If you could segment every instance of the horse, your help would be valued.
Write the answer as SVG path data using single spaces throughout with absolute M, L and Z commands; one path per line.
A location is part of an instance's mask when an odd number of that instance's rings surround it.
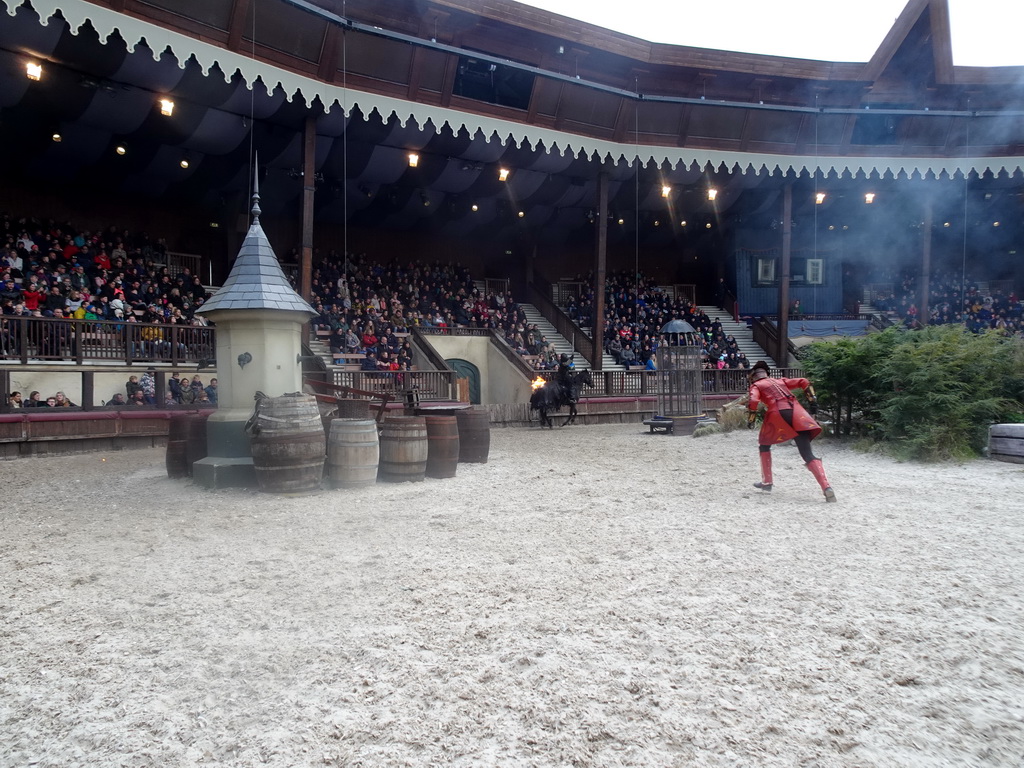
M 573 424 L 578 414 L 577 405 L 583 386 L 594 387 L 594 382 L 589 370 L 571 371 L 568 375 L 568 383 L 564 386 L 555 379 L 549 380 L 533 391 L 530 401 L 531 409 L 539 412 L 541 426 L 553 427 L 553 423 L 548 414 L 559 411 L 563 406 L 569 406 L 569 417 L 562 426 Z

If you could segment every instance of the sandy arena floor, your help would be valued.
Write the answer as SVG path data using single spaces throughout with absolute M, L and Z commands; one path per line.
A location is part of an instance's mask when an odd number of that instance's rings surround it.
M 1024 766 L 1024 466 L 988 461 L 949 466 L 905 465 L 827 443 L 817 444 L 840 500 L 828 506 L 792 446 L 776 448 L 776 489 L 771 495 L 758 492 L 755 435 L 746 431 L 697 439 L 646 434 L 640 425 L 494 430 L 488 465 L 460 465 L 456 478 L 289 499 L 240 490 L 208 492 L 166 477 L 163 450 L 1 462 L 3 507 L 0 546 L 0 766 L 29 766 L 818 766 Z

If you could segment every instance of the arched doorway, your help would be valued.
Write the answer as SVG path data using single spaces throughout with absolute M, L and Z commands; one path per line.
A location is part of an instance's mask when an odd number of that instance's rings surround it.
M 458 377 L 467 378 L 469 382 L 469 397 L 472 404 L 476 405 L 481 403 L 480 390 L 480 374 L 477 366 L 465 360 L 456 358 L 445 360 L 446 364 L 454 371 Z

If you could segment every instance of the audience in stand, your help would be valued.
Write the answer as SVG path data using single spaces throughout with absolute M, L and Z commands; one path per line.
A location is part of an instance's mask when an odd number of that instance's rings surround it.
M 1001 281 L 991 284 L 966 274 L 938 271 L 931 276 L 929 282 L 929 313 L 926 319 L 921 317 L 916 302 L 919 298 L 917 276 L 909 271 L 888 271 L 880 270 L 871 275 L 870 282 L 878 284 L 891 284 L 894 288 L 889 294 L 875 299 L 872 304 L 909 328 L 919 328 L 925 325 L 962 324 L 975 334 L 992 328 L 1006 335 L 1024 335 L 1024 310 L 1017 291 L 1007 287 L 1009 281 Z M 990 289 L 983 291 L 982 286 Z
M 15 217 L 5 213 L 0 218 L 0 313 L 4 318 L 31 317 L 122 322 L 168 323 L 206 325 L 194 312 L 209 298 L 200 280 L 186 267 L 175 273 L 159 262 L 165 261 L 165 242 L 111 227 L 101 232 L 85 231 L 69 223 Z M 66 343 L 69 329 L 56 334 L 42 333 L 41 353 L 49 357 L 74 355 L 74 349 Z M 139 357 L 168 354 L 169 342 L 140 344 Z M 11 356 L 19 354 L 5 326 L 0 354 Z

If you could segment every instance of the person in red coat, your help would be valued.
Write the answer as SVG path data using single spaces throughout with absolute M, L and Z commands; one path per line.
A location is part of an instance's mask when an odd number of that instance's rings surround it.
M 836 502 L 836 496 L 826 477 L 821 460 L 815 457 L 810 442 L 822 432 L 821 427 L 796 399 L 791 390 L 803 389 L 812 413 L 816 413 L 817 407 L 816 397 L 812 386 L 806 378 L 772 378 L 766 361 L 758 361 L 752 368 L 749 374 L 748 428 L 753 428 L 759 406 L 764 403 L 766 410 L 759 436 L 759 446 L 762 480 L 753 486 L 765 491 L 771 491 L 773 487 L 771 446 L 791 440 L 795 441 L 802 458 L 824 493 L 826 502 Z

